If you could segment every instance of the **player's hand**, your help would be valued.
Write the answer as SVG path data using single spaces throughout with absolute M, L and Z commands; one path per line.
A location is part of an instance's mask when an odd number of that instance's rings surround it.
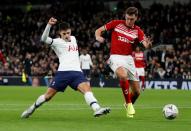
M 48 24 L 53 25 L 55 25 L 57 21 L 58 20 L 53 17 L 51 17 L 48 22 Z
M 95 38 L 97 39 L 96 40 L 101 43 L 104 43 L 105 39 L 103 37 L 99 36 Z
M 152 44 L 153 40 L 149 37 L 145 37 L 144 42 L 145 49 L 146 48 L 151 48 L 152 46 Z

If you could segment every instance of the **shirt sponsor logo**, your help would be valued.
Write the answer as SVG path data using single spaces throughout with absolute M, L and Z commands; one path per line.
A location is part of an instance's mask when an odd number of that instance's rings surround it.
M 78 51 L 78 47 L 73 45 L 69 45 L 68 49 L 69 53 L 71 51 Z
M 126 43 L 133 43 L 133 41 L 129 41 L 127 38 L 120 36 L 118 36 L 118 40 Z

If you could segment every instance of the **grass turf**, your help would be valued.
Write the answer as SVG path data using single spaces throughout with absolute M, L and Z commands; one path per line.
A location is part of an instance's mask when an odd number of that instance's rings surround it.
M 147 90 L 143 92 L 135 105 L 136 112 L 136 116 L 132 119 L 126 118 L 125 111 L 123 107 L 123 100 L 121 90 L 118 88 L 93 88 L 94 93 L 101 105 L 111 107 L 112 110 L 110 114 L 106 116 L 98 118 L 94 118 L 92 110 L 87 106 L 81 94 L 72 90 L 69 88 L 63 93 L 58 93 L 50 102 L 45 104 L 37 110 L 35 112 L 29 119 L 21 119 L 20 116 L 23 111 L 36 100 L 37 97 L 46 91 L 45 87 L 40 88 L 24 87 L 6 87 L 0 86 L 0 131 L 59 131 L 127 131 L 181 131 L 179 130 L 187 131 L 191 131 L 191 102 L 190 104 L 191 96 L 191 91 L 179 90 Z M 179 115 L 176 119 L 172 120 L 167 120 L 163 117 L 162 112 L 163 105 L 172 103 L 178 106 L 179 110 Z

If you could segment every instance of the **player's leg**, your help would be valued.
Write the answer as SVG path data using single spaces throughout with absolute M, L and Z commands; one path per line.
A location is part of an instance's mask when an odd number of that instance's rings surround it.
M 130 85 L 132 89 L 131 98 L 132 103 L 134 104 L 138 97 L 139 97 L 140 93 L 140 85 L 139 81 L 136 81 L 130 80 Z
M 123 67 L 118 67 L 115 72 L 120 81 L 120 86 L 122 90 L 125 100 L 126 104 L 131 103 L 131 100 L 129 94 L 129 81 L 127 79 L 127 70 Z
M 139 97 L 140 93 L 140 85 L 139 81 L 135 81 L 131 80 L 129 81 L 132 91 L 132 93 L 130 93 L 131 101 L 132 103 L 130 104 L 134 104 L 138 97 Z M 127 106 L 131 112 L 135 114 L 135 112 L 134 108 L 131 107 L 134 107 L 130 105 L 128 106 Z
M 126 66 L 129 82 L 129 84 L 131 88 L 131 92 L 132 92 L 131 94 L 129 90 L 129 97 L 131 98 L 131 102 L 133 102 L 130 104 L 134 104 L 136 100 L 140 94 L 140 87 L 138 74 L 136 69 L 134 61 L 132 57 L 133 56 L 128 56 L 126 61 L 125 68 Z M 134 108 L 131 108 L 134 106 L 129 105 L 129 107 L 133 114 L 134 113 L 135 115 L 135 112 Z
M 141 82 L 141 87 L 144 92 L 145 86 L 145 76 L 139 76 L 139 78 Z
M 127 63 L 126 63 L 128 71 L 128 76 L 131 89 L 132 89 L 131 98 L 132 103 L 134 104 L 136 100 L 140 94 L 140 84 L 137 70 L 135 66 L 134 61 L 132 57 L 133 56 L 129 56 Z
M 78 71 L 74 71 L 76 72 L 71 72 L 73 77 L 74 75 L 75 77 L 76 78 L 72 77 L 73 78 L 70 84 L 69 85 L 75 90 L 77 90 L 81 92 L 84 96 L 86 103 L 92 108 L 94 112 L 94 116 L 96 117 L 106 114 L 110 112 L 110 109 L 108 108 L 101 108 L 100 105 L 99 105 L 97 100 L 93 94 L 93 92 L 91 90 L 90 85 L 89 85 L 87 80 L 84 76 L 82 72 Z
M 60 72 L 58 71 L 55 76 L 53 80 L 50 85 L 51 86 L 47 89 L 46 93 L 38 97 L 38 98 L 33 105 L 31 105 L 26 111 L 25 110 L 21 116 L 23 118 L 28 118 L 35 110 L 36 109 L 40 106 L 45 102 L 50 100 L 58 91 L 64 91 L 68 84 L 68 82 L 67 77 L 68 79 L 68 73 Z
M 86 69 L 85 72 L 85 76 L 87 77 L 85 77 L 88 81 L 89 86 L 90 85 L 90 81 L 91 79 L 90 74 L 90 70 Z
M 117 76 L 119 78 L 120 82 L 120 86 L 122 90 L 125 100 L 126 104 L 129 103 L 131 103 L 130 97 L 128 96 L 129 88 L 129 82 L 127 78 L 128 77 L 127 73 L 127 69 L 125 68 L 126 60 L 127 59 L 123 59 L 125 58 L 118 55 L 111 55 L 108 61 L 108 63 L 110 67 Z
M 90 81 L 91 79 L 90 69 L 87 69 L 86 72 L 87 76 L 87 80 Z
M 33 112 L 44 103 L 50 100 L 57 92 L 58 91 L 52 88 L 48 88 L 45 94 L 42 95 L 38 97 L 36 101 L 33 103 L 35 104 L 33 104 L 26 110 L 22 113 L 21 117 L 23 118 L 27 118 L 31 115 L 32 115 Z
M 127 117 L 133 118 L 133 116 L 135 113 L 135 111 L 131 101 L 131 96 L 129 88 L 129 82 L 127 78 L 127 71 L 124 67 L 120 67 L 116 69 L 116 74 L 120 80 L 120 85 L 125 99 L 125 103 L 124 105 L 126 109 L 127 113 Z
M 127 61 L 126 58 L 116 55 L 111 55 L 108 61 L 108 62 L 110 66 L 110 67 L 117 76 L 119 78 L 120 82 L 120 86 L 122 90 L 125 100 L 125 105 L 124 103 L 127 113 L 127 117 L 134 117 L 132 116 L 136 113 L 135 112 L 134 108 L 131 102 L 131 98 L 130 96 L 128 76 L 127 72 L 127 68 L 125 68 L 126 62 Z
M 92 92 L 90 87 L 88 83 L 87 82 L 83 82 L 79 84 L 77 88 L 80 92 L 84 94 L 84 97 L 87 104 L 92 108 L 94 112 L 94 116 L 97 117 L 101 116 L 102 115 L 107 114 L 111 111 L 110 110 L 109 108 L 103 108 L 99 105 L 97 100 L 93 94 L 93 92 Z
M 136 68 L 139 78 L 141 84 L 140 84 L 143 91 L 144 91 L 145 87 L 145 72 L 144 68 Z
M 89 73 L 87 69 L 84 69 L 82 70 L 85 77 L 85 78 L 89 80 L 89 74 L 87 73 Z

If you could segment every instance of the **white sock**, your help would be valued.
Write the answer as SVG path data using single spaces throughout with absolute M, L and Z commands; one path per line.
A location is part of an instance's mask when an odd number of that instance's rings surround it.
M 42 96 L 39 96 L 35 103 L 35 107 L 37 108 L 43 104 L 45 101 L 46 103 L 45 95 L 40 95 Z
M 91 106 L 91 108 L 95 111 L 101 108 L 100 107 L 100 106 L 97 102 L 97 101 L 92 92 L 87 92 L 84 94 L 84 98 L 85 98 L 87 104 Z

